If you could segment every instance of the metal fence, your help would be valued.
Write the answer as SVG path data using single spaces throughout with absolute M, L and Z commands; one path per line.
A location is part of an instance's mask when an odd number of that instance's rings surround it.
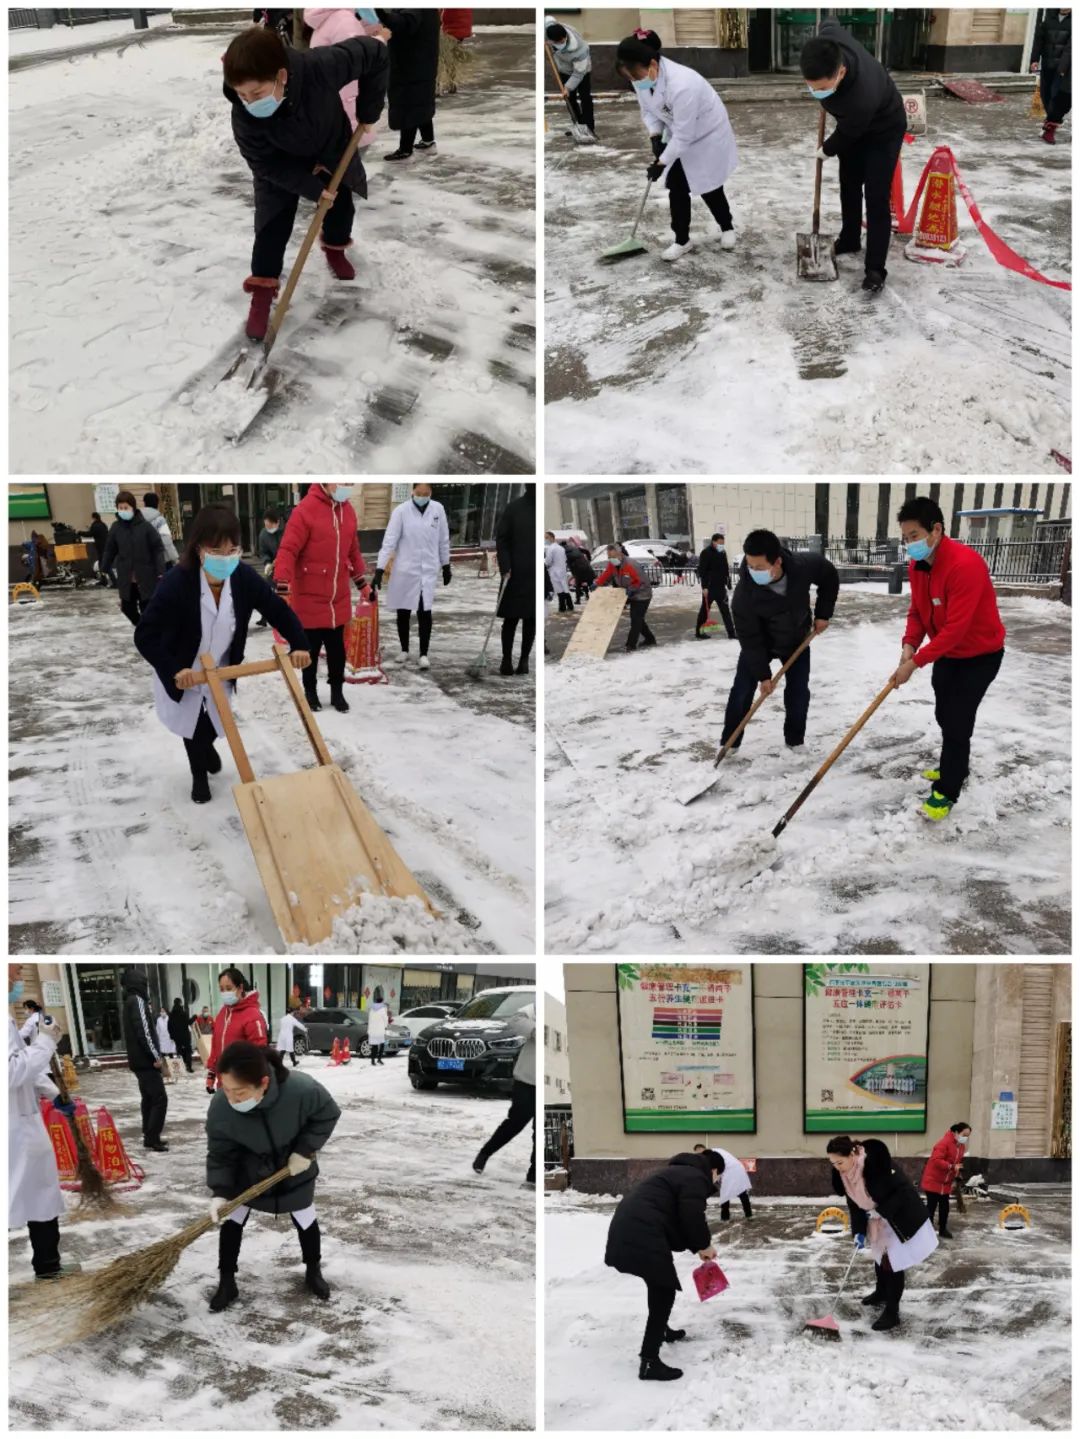
M 93 8 L 56 8 L 49 10 L 26 8 L 10 8 L 8 12 L 9 30 L 35 28 L 50 28 L 54 25 L 71 27 L 105 20 L 130 19 L 134 22 L 135 11 L 131 9 Z M 141 11 L 146 15 L 170 13 L 165 7 Z M 47 23 L 41 24 L 44 16 Z
M 572 1109 L 568 1106 L 547 1105 L 544 1114 L 544 1159 L 545 1167 L 567 1167 L 574 1154 Z

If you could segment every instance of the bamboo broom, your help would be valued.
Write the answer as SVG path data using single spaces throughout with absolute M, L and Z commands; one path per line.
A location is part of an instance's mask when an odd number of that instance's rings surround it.
M 9 1330 L 12 1352 L 20 1356 L 56 1349 L 91 1337 L 128 1317 L 164 1283 L 175 1267 L 183 1250 L 216 1225 L 208 1214 L 169 1237 L 94 1270 L 80 1272 L 55 1282 L 34 1281 L 14 1288 L 10 1293 Z M 242 1205 L 248 1204 L 290 1175 L 286 1165 L 224 1205 L 221 1212 L 223 1218 Z
M 90 1152 L 80 1125 L 75 1117 L 67 1121 L 73 1133 L 77 1156 L 77 1176 L 80 1186 L 80 1198 L 78 1206 L 71 1214 L 71 1218 L 116 1218 L 129 1216 L 133 1210 L 116 1200 L 108 1188 Z M 52 1078 L 59 1092 L 60 1103 L 71 1104 L 71 1097 L 54 1054 L 50 1062 Z

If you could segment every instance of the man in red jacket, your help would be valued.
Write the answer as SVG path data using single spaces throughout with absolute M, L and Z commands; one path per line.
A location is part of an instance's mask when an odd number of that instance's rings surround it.
M 1006 632 L 998 612 L 995 592 L 985 561 L 976 551 L 946 536 L 943 513 L 937 503 L 922 496 L 907 501 L 897 514 L 909 562 L 911 602 L 902 644 L 902 660 L 892 678 L 895 686 L 906 684 L 916 670 L 932 664 L 936 719 L 943 735 L 938 768 L 922 772 L 932 783 L 931 793 L 922 806 L 923 813 L 932 820 L 944 819 L 957 801 L 969 771 L 970 745 L 979 705 L 1002 665 Z

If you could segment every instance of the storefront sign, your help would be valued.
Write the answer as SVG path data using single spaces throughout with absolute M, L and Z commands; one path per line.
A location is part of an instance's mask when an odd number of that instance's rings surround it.
M 1015 1130 L 1017 1126 L 1018 1104 L 1012 1092 L 1002 1092 L 998 1100 L 992 1102 L 991 1130 Z
M 116 511 L 116 496 L 121 486 L 117 483 L 99 483 L 94 486 L 95 499 L 94 504 L 95 510 L 103 516 L 108 515 L 114 515 Z
M 754 1074 L 753 986 L 752 965 L 718 966 L 623 964 L 617 966 L 618 1019 L 623 1091 L 624 1132 L 754 1132 L 756 1128 Z
M 930 972 L 929 964 L 874 965 L 866 964 L 820 964 L 804 966 L 804 1133 L 898 1131 L 926 1133 L 927 1057 Z

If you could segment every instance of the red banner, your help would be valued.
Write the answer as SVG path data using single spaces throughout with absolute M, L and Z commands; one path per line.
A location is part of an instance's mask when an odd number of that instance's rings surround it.
M 362 598 L 357 601 L 354 613 L 346 627 L 344 637 L 347 666 L 352 673 L 346 680 L 351 683 L 388 683 L 388 679 L 382 668 L 379 628 L 379 611 L 377 602 L 372 598 Z

